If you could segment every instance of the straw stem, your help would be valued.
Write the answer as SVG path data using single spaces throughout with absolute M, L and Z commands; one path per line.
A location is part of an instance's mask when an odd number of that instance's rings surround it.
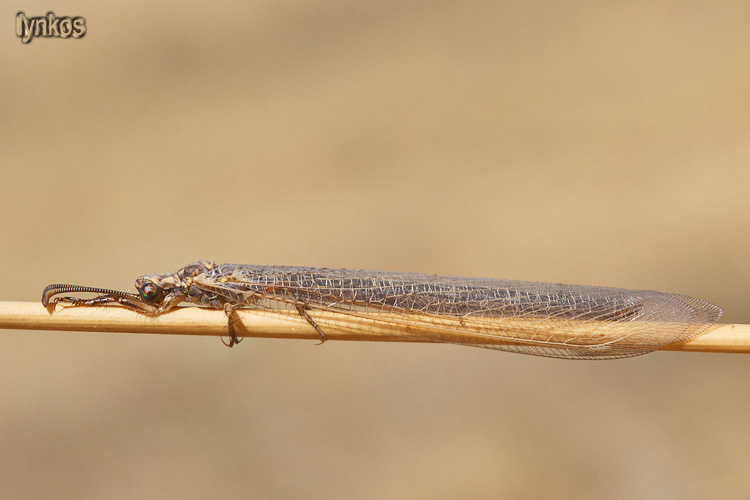
M 0 328 L 11 329 L 162 334 L 227 336 L 227 317 L 223 311 L 192 307 L 181 307 L 155 318 L 146 316 L 120 307 L 57 307 L 57 311 L 51 313 L 38 303 L 24 302 L 0 302 Z M 302 321 L 292 312 L 268 312 L 241 308 L 238 312 L 241 322 L 236 329 L 239 336 L 252 337 L 320 340 L 320 336 L 313 327 Z M 750 353 L 750 324 L 716 324 L 705 333 L 689 341 L 665 346 L 661 350 L 703 352 Z M 375 334 L 362 331 L 332 328 L 325 331 L 329 340 L 413 342 L 419 341 L 393 335 Z M 334 316 L 341 313 L 317 313 Z

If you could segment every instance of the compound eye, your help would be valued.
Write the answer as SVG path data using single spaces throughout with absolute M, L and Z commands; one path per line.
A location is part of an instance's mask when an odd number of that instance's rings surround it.
M 139 290 L 139 294 L 142 299 L 146 302 L 151 303 L 155 302 L 161 298 L 163 294 L 163 290 L 158 286 L 151 282 L 146 282 Z

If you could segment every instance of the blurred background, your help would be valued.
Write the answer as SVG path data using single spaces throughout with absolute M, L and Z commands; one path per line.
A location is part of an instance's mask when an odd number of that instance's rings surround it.
M 54 281 L 131 290 L 140 274 L 172 271 L 193 260 L 360 268 L 655 289 L 698 296 L 723 306 L 723 322 L 750 322 L 750 236 L 748 232 L 750 168 L 750 5 L 745 2 L 629 2 L 297 1 L 127 2 L 59 1 L 52 3 L 30 1 L 0 9 L 0 253 L 4 266 L 0 300 L 38 301 L 43 287 Z M 264 340 L 249 339 L 230 351 L 217 338 L 0 330 L 0 495 L 4 498 L 445 498 L 739 498 L 747 495 L 750 356 L 661 352 L 621 361 L 571 362 L 455 346 Z M 35 38 L 26 46 L 13 33 L 18 10 L 28 15 L 83 16 L 89 30 L 81 40 Z

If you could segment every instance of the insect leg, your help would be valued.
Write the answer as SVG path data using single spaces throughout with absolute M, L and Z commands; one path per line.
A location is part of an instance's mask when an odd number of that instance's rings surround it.
M 296 309 L 301 317 L 307 321 L 317 332 L 321 338 L 321 342 L 317 345 L 319 345 L 327 341 L 327 337 L 315 320 L 306 312 L 308 308 L 304 301 L 300 300 L 292 290 L 286 289 L 275 290 L 269 290 L 269 292 L 274 292 L 279 296 L 278 300 L 282 300 L 284 302 L 292 304 Z M 287 296 L 288 300 L 281 299 L 281 296 Z
M 228 319 L 228 330 L 230 337 L 229 343 L 225 342 L 223 338 L 221 339 L 223 344 L 230 348 L 239 343 L 244 339 L 242 338 L 237 338 L 235 329 L 235 325 L 238 321 L 241 322 L 238 314 L 236 313 L 235 308 L 232 304 L 228 303 L 224 303 L 223 309 Z
M 95 306 L 111 304 L 118 304 L 128 309 L 148 315 L 154 315 L 158 314 L 158 309 L 151 305 L 142 303 L 129 297 L 106 296 L 104 295 L 90 299 L 85 299 L 74 297 L 62 297 L 53 299 L 49 301 L 47 308 L 54 307 L 57 302 L 70 307 L 91 306 Z
M 317 345 L 319 345 L 327 341 L 327 337 L 319 326 L 312 317 L 308 314 L 306 309 L 304 305 L 297 303 L 296 302 L 295 307 L 300 315 L 316 330 L 321 337 L 321 342 Z

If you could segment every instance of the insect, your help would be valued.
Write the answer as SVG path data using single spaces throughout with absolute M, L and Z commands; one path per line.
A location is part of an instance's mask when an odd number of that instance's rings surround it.
M 242 340 L 236 336 L 237 308 L 252 308 L 268 311 L 293 311 L 299 320 L 309 323 L 325 342 L 327 328 L 356 330 L 422 341 L 476 346 L 550 357 L 584 359 L 610 359 L 645 354 L 668 344 L 687 340 L 705 331 L 717 321 L 722 311 L 714 304 L 692 297 L 662 292 L 536 282 L 439 276 L 424 274 L 282 266 L 219 264 L 205 260 L 192 263 L 171 274 L 152 274 L 139 277 L 135 283 L 138 294 L 85 286 L 52 284 L 43 291 L 42 303 L 47 307 L 60 303 L 72 306 L 94 306 L 119 305 L 149 316 L 159 316 L 183 302 L 225 311 L 228 319 L 229 348 Z M 94 293 L 94 299 L 60 295 L 69 293 Z M 338 313 L 332 317 L 322 312 Z

